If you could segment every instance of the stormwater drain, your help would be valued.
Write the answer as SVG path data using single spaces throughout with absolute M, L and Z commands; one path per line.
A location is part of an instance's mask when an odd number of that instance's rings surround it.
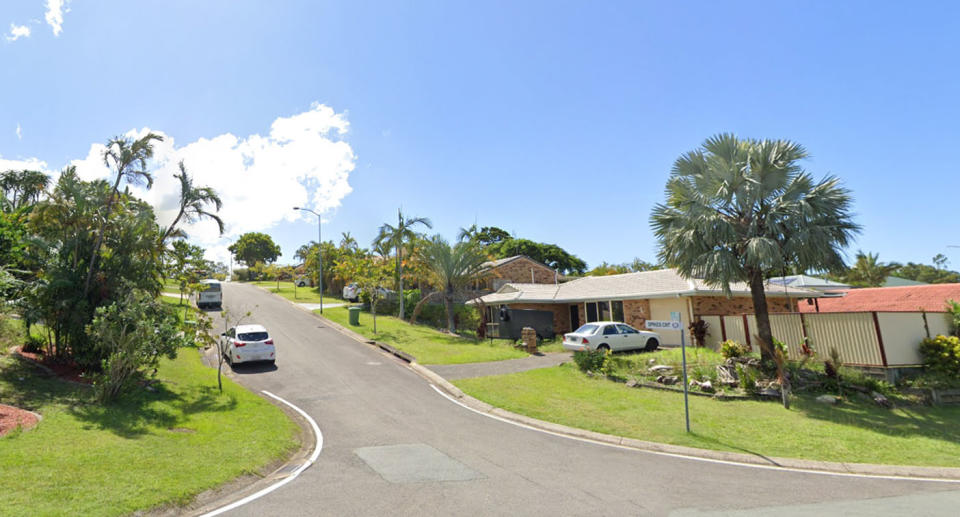
M 358 448 L 354 452 L 385 480 L 392 483 L 410 483 L 452 481 L 465 481 L 484 478 L 481 474 L 441 452 L 425 444 L 404 444 L 398 445 Z

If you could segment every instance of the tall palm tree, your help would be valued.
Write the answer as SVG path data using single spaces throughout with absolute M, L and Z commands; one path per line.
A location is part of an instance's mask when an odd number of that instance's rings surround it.
M 359 249 L 358 243 L 354 237 L 352 237 L 351 232 L 342 232 L 342 237 L 340 243 L 340 247 L 346 250 L 351 251 L 355 251 Z
M 386 223 L 380 227 L 378 236 L 374 239 L 373 244 L 375 248 L 386 244 L 396 250 L 396 267 L 399 302 L 399 317 L 403 319 L 404 311 L 403 280 L 403 250 L 405 243 L 413 239 L 416 234 L 413 229 L 416 225 L 422 225 L 432 229 L 432 223 L 428 218 L 418 217 L 404 218 L 401 210 L 398 209 L 398 225 L 394 226 Z
M 766 299 L 764 277 L 770 272 L 781 271 L 788 262 L 804 271 L 840 271 L 845 266 L 840 252 L 861 228 L 852 221 L 850 192 L 841 186 L 837 178 L 828 176 L 817 182 L 797 163 L 809 155 L 803 147 L 791 141 L 740 139 L 731 134 L 720 134 L 706 140 L 701 148 L 687 153 L 676 160 L 666 187 L 667 201 L 653 208 L 650 222 L 660 244 L 659 259 L 687 278 L 700 278 L 720 286 L 729 295 L 731 282 L 747 282 L 752 295 L 762 352 L 765 358 L 772 358 L 772 336 Z
M 163 141 L 163 137 L 153 133 L 149 133 L 142 138 L 134 140 L 124 137 L 115 137 L 108 142 L 103 158 L 106 166 L 113 169 L 116 175 L 111 191 L 101 218 L 101 223 L 94 246 L 92 250 L 83 291 L 84 297 L 88 295 L 93 274 L 97 267 L 97 259 L 103 239 L 103 235 L 110 218 L 111 210 L 118 194 L 120 184 L 125 181 L 129 184 L 138 184 L 145 181 L 147 188 L 152 187 L 153 181 L 151 174 L 146 170 L 147 162 L 153 155 L 153 141 Z
M 885 282 L 887 277 L 894 273 L 901 266 L 897 263 L 883 263 L 878 260 L 878 254 L 874 253 L 865 253 L 858 251 L 855 258 L 855 264 L 847 273 L 845 278 L 847 282 L 853 285 L 864 287 L 876 287 L 880 286 Z
M 0 190 L 3 194 L 0 198 L 5 212 L 12 212 L 29 205 L 36 203 L 49 186 L 50 178 L 45 174 L 38 171 L 24 170 L 18 171 L 10 170 L 0 174 Z
M 193 181 L 186 169 L 182 159 L 179 163 L 180 172 L 174 175 L 180 182 L 181 189 L 179 210 L 177 215 L 170 225 L 163 233 L 160 239 L 161 243 L 178 232 L 177 225 L 182 218 L 186 223 L 191 224 L 201 219 L 210 219 L 217 223 L 220 235 L 224 233 L 224 223 L 218 215 L 207 210 L 208 205 L 214 205 L 216 212 L 222 208 L 222 201 L 214 190 L 209 187 L 194 187 Z
M 448 329 L 451 333 L 455 333 L 453 298 L 457 292 L 468 286 L 482 275 L 486 258 L 477 244 L 467 241 L 458 243 L 452 246 L 440 236 L 436 235 L 424 243 L 419 252 L 423 261 L 429 270 L 431 283 L 442 292 L 447 314 Z

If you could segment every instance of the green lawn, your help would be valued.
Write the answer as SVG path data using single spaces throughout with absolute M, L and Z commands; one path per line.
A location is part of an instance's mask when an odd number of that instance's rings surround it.
M 91 402 L 90 388 L 67 383 L 40 375 L 34 367 L 12 355 L 0 355 L 0 401 L 39 412 L 44 418 L 35 429 L 0 437 L 0 515 L 123 515 L 160 505 L 186 503 L 199 493 L 246 473 L 251 473 L 288 453 L 297 446 L 295 424 L 274 406 L 225 378 L 223 395 L 217 391 L 216 371 L 202 365 L 196 349 L 182 349 L 177 360 L 163 360 L 159 370 L 160 383 L 155 392 L 141 390 L 116 405 L 102 407 Z
M 279 290 L 277 281 L 256 281 L 248 283 L 264 288 L 273 293 L 293 301 L 300 303 L 320 303 L 320 294 L 318 289 L 309 287 L 295 287 L 292 281 L 283 281 L 279 282 Z M 348 303 L 347 301 L 335 296 L 325 293 L 323 297 L 324 306 L 329 303 Z
M 453 383 L 473 397 L 507 410 L 539 419 L 598 432 L 657 442 L 770 456 L 802 458 L 829 461 L 959 467 L 960 463 L 960 407 L 912 407 L 894 410 L 886 410 L 855 398 L 835 407 L 816 403 L 811 395 L 796 397 L 789 411 L 776 402 L 744 401 L 723 401 L 690 396 L 691 434 L 684 433 L 683 394 L 640 388 L 628 388 L 621 384 L 585 376 L 572 364 L 567 365 L 508 375 L 458 380 Z
M 179 282 L 175 280 L 171 279 L 163 279 L 163 292 L 178 293 L 180 292 Z
M 526 353 L 514 348 L 508 341 L 496 340 L 492 343 L 488 340 L 479 341 L 467 338 L 453 336 L 438 331 L 428 326 L 412 325 L 395 317 L 377 315 L 377 335 L 372 332 L 373 316 L 369 313 L 361 313 L 359 326 L 348 325 L 347 307 L 325 308 L 322 315 L 368 338 L 389 344 L 412 355 L 422 364 L 455 364 L 494 361 L 527 357 Z

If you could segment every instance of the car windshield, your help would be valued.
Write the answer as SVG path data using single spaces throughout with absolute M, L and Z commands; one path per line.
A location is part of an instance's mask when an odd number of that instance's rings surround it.
M 210 284 L 206 284 L 207 288 L 203 291 L 205 292 L 218 292 L 222 289 L 219 283 L 208 283 Z
M 268 332 L 250 332 L 246 333 L 238 333 L 238 340 L 248 342 L 259 341 L 263 341 L 268 339 Z
M 587 334 L 592 334 L 597 330 L 598 326 L 594 324 L 585 324 L 578 328 L 574 333 Z

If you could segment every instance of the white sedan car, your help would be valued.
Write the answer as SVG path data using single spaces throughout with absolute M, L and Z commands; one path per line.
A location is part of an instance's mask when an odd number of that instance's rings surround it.
M 654 332 L 638 330 L 629 325 L 619 322 L 594 322 L 585 324 L 573 332 L 564 334 L 563 348 L 571 351 L 594 350 L 607 350 L 611 351 L 636 350 L 655 351 L 660 345 L 660 336 Z
M 255 361 L 267 361 L 275 365 L 276 353 L 274 342 L 267 331 L 262 325 L 250 324 L 236 326 L 221 334 L 221 351 L 230 364 Z

